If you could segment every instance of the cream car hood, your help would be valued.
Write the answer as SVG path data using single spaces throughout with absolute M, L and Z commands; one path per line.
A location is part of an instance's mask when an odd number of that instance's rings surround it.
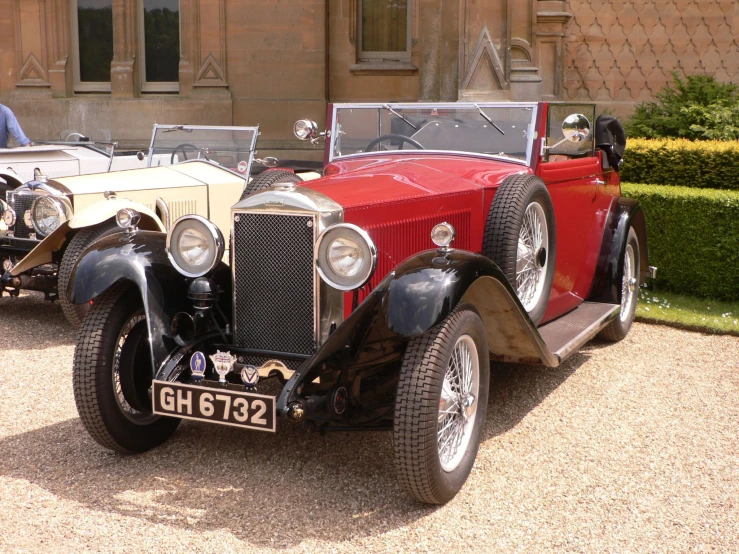
M 117 193 L 155 189 L 180 188 L 194 186 L 244 183 L 243 177 L 238 176 L 225 169 L 220 168 L 205 162 L 192 162 L 178 165 L 120 171 L 113 173 L 95 174 L 54 179 L 55 181 L 67 189 L 73 194 L 92 194 L 113 191 Z

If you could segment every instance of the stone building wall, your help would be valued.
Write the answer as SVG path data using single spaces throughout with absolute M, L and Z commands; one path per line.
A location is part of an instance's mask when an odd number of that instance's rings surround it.
M 365 101 L 548 100 L 594 101 L 620 114 L 628 113 L 636 103 L 652 98 L 671 78 L 670 72 L 714 74 L 721 81 L 739 82 L 739 0 L 409 0 L 411 42 L 405 61 L 361 60 L 358 43 L 359 0 L 180 0 L 180 56 L 177 87 L 168 94 L 148 93 L 142 88 L 137 20 L 140 0 L 112 0 L 114 22 L 110 90 L 83 93 L 74 86 L 72 12 L 73 0 L 0 0 L 0 101 L 13 107 L 29 136 L 36 139 L 57 139 L 63 130 L 109 129 L 110 138 L 128 144 L 147 145 L 153 123 L 261 125 L 260 154 L 293 155 L 298 150 L 319 160 L 321 150 L 295 140 L 291 131 L 295 119 L 309 117 L 324 125 L 327 102 Z
M 617 113 L 629 113 L 637 102 L 653 99 L 655 93 L 672 81 L 671 73 L 714 75 L 719 81 L 739 83 L 739 2 L 735 0 L 569 0 L 569 8 L 573 16 L 567 27 L 563 99 L 595 101 Z

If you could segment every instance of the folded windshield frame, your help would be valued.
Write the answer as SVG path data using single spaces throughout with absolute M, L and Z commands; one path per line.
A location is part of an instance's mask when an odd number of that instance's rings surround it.
M 193 152 L 197 157 L 200 150 L 208 154 L 211 149 L 215 152 L 223 152 L 234 153 L 232 167 L 214 160 L 206 160 L 243 178 L 249 177 L 254 157 L 256 142 L 259 132 L 259 127 L 210 126 L 192 125 L 165 125 L 155 124 L 149 149 L 147 167 L 152 167 L 152 162 L 155 154 L 170 153 L 175 154 L 178 145 L 196 143 L 194 149 L 186 148 L 188 152 Z M 242 161 L 247 163 L 244 173 L 235 169 Z M 177 159 L 179 164 L 194 159 L 182 160 Z M 163 142 L 173 144 L 175 146 L 163 146 Z

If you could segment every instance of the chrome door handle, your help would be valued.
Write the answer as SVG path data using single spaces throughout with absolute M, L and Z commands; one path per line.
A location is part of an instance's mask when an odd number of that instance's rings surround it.
M 596 185 L 604 185 L 607 183 L 604 180 L 600 179 L 595 179 L 595 181 L 594 181 Z

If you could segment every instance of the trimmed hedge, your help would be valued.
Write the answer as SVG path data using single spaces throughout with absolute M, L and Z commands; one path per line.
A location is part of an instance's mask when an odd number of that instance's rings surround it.
M 621 174 L 622 181 L 703 188 L 728 189 L 739 190 L 739 141 L 691 141 L 683 139 L 628 139 Z
M 657 284 L 660 288 L 683 294 L 723 300 L 736 301 L 739 297 L 739 192 L 732 191 L 624 183 L 622 187 L 622 195 L 634 198 L 643 206 L 647 221 L 649 258 L 650 264 L 658 267 Z

